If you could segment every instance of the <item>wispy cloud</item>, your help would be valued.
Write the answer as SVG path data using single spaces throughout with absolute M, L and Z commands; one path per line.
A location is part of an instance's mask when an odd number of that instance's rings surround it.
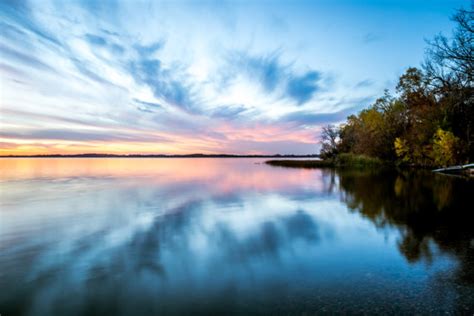
M 227 106 L 221 106 L 212 111 L 211 116 L 214 118 L 218 118 L 231 119 L 236 118 L 236 117 L 241 115 L 247 111 L 246 107 L 242 105 L 229 105 Z
M 281 53 L 277 51 L 262 55 L 254 55 L 241 51 L 239 52 L 233 52 L 228 55 L 226 68 L 221 73 L 223 84 L 231 84 L 233 79 L 237 78 L 239 74 L 244 74 L 247 80 L 251 80 L 260 85 L 265 93 L 270 94 L 276 94 L 281 98 L 288 98 L 293 101 L 299 106 L 309 101 L 316 92 L 320 89 L 319 83 L 323 75 L 320 71 L 312 70 L 302 72 L 298 72 L 295 68 L 293 63 L 284 64 L 281 60 Z
M 137 83 L 146 84 L 152 90 L 155 97 L 164 100 L 170 104 L 184 110 L 191 112 L 195 110 L 197 101 L 193 92 L 193 85 L 186 80 L 186 74 L 180 72 L 179 65 L 175 65 L 174 69 L 166 68 L 160 59 L 153 57 L 154 52 L 161 47 L 155 44 L 147 47 L 138 46 L 136 49 L 139 54 L 138 58 L 130 60 L 128 66 L 128 70 Z
M 382 36 L 378 34 L 371 32 L 369 32 L 364 35 L 362 39 L 363 43 L 367 44 L 379 41 L 382 39 Z
M 355 84 L 354 88 L 364 88 L 373 86 L 374 84 L 373 80 L 367 79 L 359 81 Z
M 307 102 L 312 98 L 313 94 L 319 90 L 318 82 L 321 77 L 321 73 L 316 71 L 309 71 L 302 75 L 289 77 L 287 85 L 287 94 L 296 101 L 299 105 L 303 104 Z
M 30 67 L 45 71 L 54 72 L 55 70 L 53 67 L 43 62 L 35 57 L 30 55 L 0 44 L 0 55 L 3 59 L 12 61 L 15 63 L 24 65 Z

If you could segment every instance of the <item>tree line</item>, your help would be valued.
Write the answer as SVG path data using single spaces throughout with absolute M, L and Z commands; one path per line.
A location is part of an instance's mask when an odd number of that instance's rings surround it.
M 440 34 L 428 43 L 425 60 L 420 68 L 409 67 L 399 79 L 396 89 L 396 93 L 392 95 L 388 90 L 370 106 L 357 114 L 349 116 L 346 122 L 338 126 L 330 125 L 323 128 L 322 139 L 321 157 L 328 159 L 334 158 L 343 153 L 366 156 L 395 163 L 429 167 L 474 162 L 474 124 L 473 93 L 474 89 L 473 78 L 474 56 L 474 2 L 471 2 L 471 10 L 459 9 L 452 19 L 456 22 L 456 26 L 450 38 Z

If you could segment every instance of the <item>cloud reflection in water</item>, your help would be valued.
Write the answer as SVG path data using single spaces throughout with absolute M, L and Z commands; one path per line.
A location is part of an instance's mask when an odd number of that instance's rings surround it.
M 237 313 L 293 313 L 323 311 L 354 311 L 366 306 L 368 311 L 427 311 L 434 302 L 430 288 L 436 275 L 456 272 L 457 261 L 439 238 L 434 240 L 445 248 L 433 254 L 430 266 L 409 259 L 401 249 L 400 241 L 407 229 L 413 229 L 413 223 L 405 221 L 393 194 L 403 194 L 398 179 L 398 190 L 393 191 L 395 178 L 385 176 L 378 178 L 319 170 L 302 170 L 273 168 L 251 159 L 52 159 L 30 160 L 3 160 L 1 189 L 0 272 L 2 287 L 11 289 L 0 294 L 0 308 L 7 314 L 130 314 Z M 439 306 L 444 310 L 452 310 L 457 302 L 446 298 Z M 453 293 L 452 285 L 448 284 L 437 291 Z M 378 182 L 367 200 L 367 187 Z M 391 203 L 393 208 L 383 214 L 384 203 Z M 429 215 L 431 204 L 412 201 L 424 206 Z M 472 294 L 472 285 L 459 295 Z M 443 206 L 452 203 L 445 199 Z

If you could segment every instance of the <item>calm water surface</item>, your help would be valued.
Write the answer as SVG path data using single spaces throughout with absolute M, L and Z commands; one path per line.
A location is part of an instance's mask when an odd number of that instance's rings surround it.
M 402 313 L 437 314 L 444 313 L 473 315 L 474 309 L 474 276 L 473 181 L 425 173 L 365 172 L 289 169 L 267 166 L 261 159 L 0 159 L 0 315 L 124 315 L 211 314 L 215 315 L 349 313 L 387 314 Z

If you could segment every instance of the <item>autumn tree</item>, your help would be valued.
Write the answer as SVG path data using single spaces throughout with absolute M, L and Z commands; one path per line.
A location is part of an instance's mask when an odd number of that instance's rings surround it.
M 441 34 L 428 43 L 427 56 L 423 66 L 425 73 L 442 109 L 444 115 L 441 124 L 441 128 L 451 131 L 458 139 L 465 152 L 465 161 L 474 161 L 474 155 L 474 85 L 473 81 L 474 69 L 474 2 L 471 2 L 470 9 L 459 9 L 452 19 L 457 25 L 451 37 L 449 38 Z
M 323 156 L 331 157 L 337 153 L 349 153 L 368 156 L 394 162 L 423 166 L 440 166 L 474 161 L 474 88 L 473 79 L 474 57 L 474 1 L 471 10 L 459 10 L 453 18 L 457 25 L 451 38 L 439 35 L 429 42 L 426 59 L 422 69 L 410 67 L 400 76 L 394 97 L 387 92 L 370 106 L 357 114 L 349 116 L 336 132 L 333 127 L 323 130 L 323 146 L 321 152 Z

